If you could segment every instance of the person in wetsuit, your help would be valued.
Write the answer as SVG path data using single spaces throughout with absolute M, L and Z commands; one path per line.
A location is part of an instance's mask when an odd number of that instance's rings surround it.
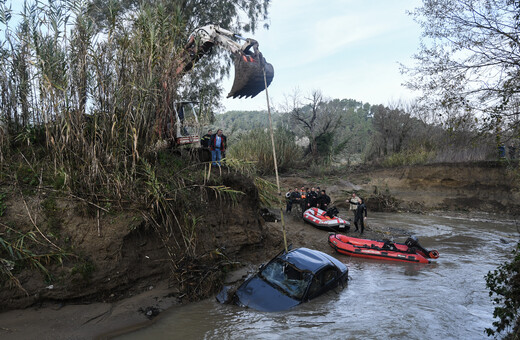
M 359 230 L 358 226 L 358 222 L 360 223 L 361 229 L 360 234 L 363 234 L 364 230 L 364 221 L 366 220 L 367 216 L 367 209 L 363 199 L 359 197 L 359 203 L 355 211 L 355 220 L 354 218 L 355 231 Z
M 327 211 L 329 205 L 331 201 L 330 197 L 327 195 L 325 190 L 321 190 L 320 196 L 318 198 L 318 208 L 322 210 Z
M 210 142 L 212 134 L 212 130 L 210 129 L 207 134 L 204 135 L 201 139 L 201 146 L 205 148 L 209 148 L 210 144 Z

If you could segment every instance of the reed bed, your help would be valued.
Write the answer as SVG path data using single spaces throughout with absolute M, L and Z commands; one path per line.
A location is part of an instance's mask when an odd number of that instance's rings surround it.
M 219 82 L 229 69 L 229 63 L 221 62 L 223 54 L 215 53 L 198 62 L 201 66 L 183 77 L 176 74 L 184 45 L 190 32 L 201 23 L 218 22 L 231 29 L 246 27 L 253 30 L 266 15 L 268 1 L 217 0 L 211 3 L 211 9 L 197 1 L 136 1 L 134 7 L 124 8 L 126 2 L 74 0 L 24 1 L 22 13 L 13 13 L 6 0 L 0 0 L 0 186 L 14 185 L 24 190 L 51 189 L 60 194 L 87 202 L 98 216 L 114 208 L 140 209 L 147 223 L 158 230 L 165 241 L 185 250 L 186 256 L 195 257 L 195 228 L 202 222 L 198 216 L 186 215 L 185 211 L 199 211 L 191 206 L 196 200 L 189 199 L 194 193 L 205 195 L 216 192 L 219 196 L 236 197 L 236 192 L 227 187 L 215 185 L 204 188 L 204 171 L 192 168 L 191 164 L 155 148 L 164 137 L 165 126 L 172 114 L 173 103 L 181 99 L 199 101 L 199 115 L 207 116 L 218 106 Z M 9 255 L 0 247 L 0 260 L 8 259 Z M 2 245 L 12 242 L 4 238 Z
M 274 160 L 272 148 L 272 143 L 269 131 L 258 129 L 240 135 L 237 139 L 231 146 L 229 152 L 229 157 L 255 162 L 257 171 L 262 174 L 274 174 Z M 280 171 L 293 168 L 299 165 L 303 157 L 303 153 L 302 148 L 296 145 L 294 135 L 282 129 L 278 129 L 274 131 L 274 137 L 276 149 L 277 164 Z

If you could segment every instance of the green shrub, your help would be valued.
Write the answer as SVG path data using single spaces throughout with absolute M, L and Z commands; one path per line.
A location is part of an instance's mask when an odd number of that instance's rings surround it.
M 269 131 L 257 129 L 241 135 L 236 140 L 231 146 L 228 153 L 228 157 L 235 158 L 255 162 L 257 166 L 257 170 L 261 173 L 270 174 L 274 173 L 274 161 L 273 157 L 271 136 Z M 292 168 L 298 165 L 302 157 L 302 151 L 300 147 L 296 145 L 293 134 L 283 129 L 277 129 L 274 133 L 274 138 L 276 149 L 276 153 L 277 163 L 279 171 Z
M 415 150 L 408 150 L 393 154 L 384 159 L 382 163 L 383 166 L 388 167 L 406 166 L 410 165 L 425 164 L 435 156 L 435 152 L 431 151 L 428 151 L 423 148 L 420 148 Z
M 488 336 L 493 336 L 498 337 L 498 333 L 504 333 L 504 339 L 518 339 L 520 335 L 520 243 L 518 243 L 516 248 L 513 252 L 513 258 L 510 262 L 506 262 L 501 265 L 495 270 L 487 274 L 486 279 L 486 287 L 490 290 L 489 294 L 496 306 L 492 315 L 499 320 L 492 323 L 495 329 L 487 328 L 486 332 Z

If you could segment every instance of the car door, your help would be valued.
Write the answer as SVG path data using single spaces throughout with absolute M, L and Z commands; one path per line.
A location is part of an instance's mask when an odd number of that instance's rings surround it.
M 332 266 L 327 266 L 315 274 L 309 287 L 307 294 L 307 300 L 309 300 L 319 296 L 320 295 L 337 286 L 340 273 L 336 267 Z

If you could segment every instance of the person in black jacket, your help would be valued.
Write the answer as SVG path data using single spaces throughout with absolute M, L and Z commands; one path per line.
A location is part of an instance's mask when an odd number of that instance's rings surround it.
M 318 208 L 322 210 L 327 211 L 329 205 L 331 201 L 330 197 L 327 195 L 325 190 L 321 190 L 320 196 L 318 198 Z
M 308 208 L 315 207 L 317 207 L 317 199 L 318 195 L 316 192 L 314 187 L 313 186 L 308 196 L 308 200 L 309 200 L 308 204 Z
M 367 209 L 363 199 L 359 197 L 359 203 L 357 206 L 355 213 L 354 225 L 356 226 L 355 231 L 358 231 L 358 222 L 360 223 L 361 229 L 360 234 L 363 234 L 364 230 L 364 221 L 366 220 L 367 216 Z
M 300 202 L 300 195 L 298 191 L 298 188 L 295 188 L 293 192 L 290 188 L 289 190 L 286 194 L 286 202 L 287 200 L 286 212 L 289 213 L 293 210 L 292 209 L 293 204 L 299 204 Z
M 223 150 L 222 148 L 221 157 L 223 160 L 226 156 L 226 151 L 228 147 L 227 140 L 227 136 L 223 134 L 222 133 L 222 138 L 224 142 L 225 147 Z
M 201 139 L 201 146 L 207 148 L 209 148 L 210 144 L 210 142 L 212 134 L 212 130 L 210 129 L 207 134 L 204 135 Z

